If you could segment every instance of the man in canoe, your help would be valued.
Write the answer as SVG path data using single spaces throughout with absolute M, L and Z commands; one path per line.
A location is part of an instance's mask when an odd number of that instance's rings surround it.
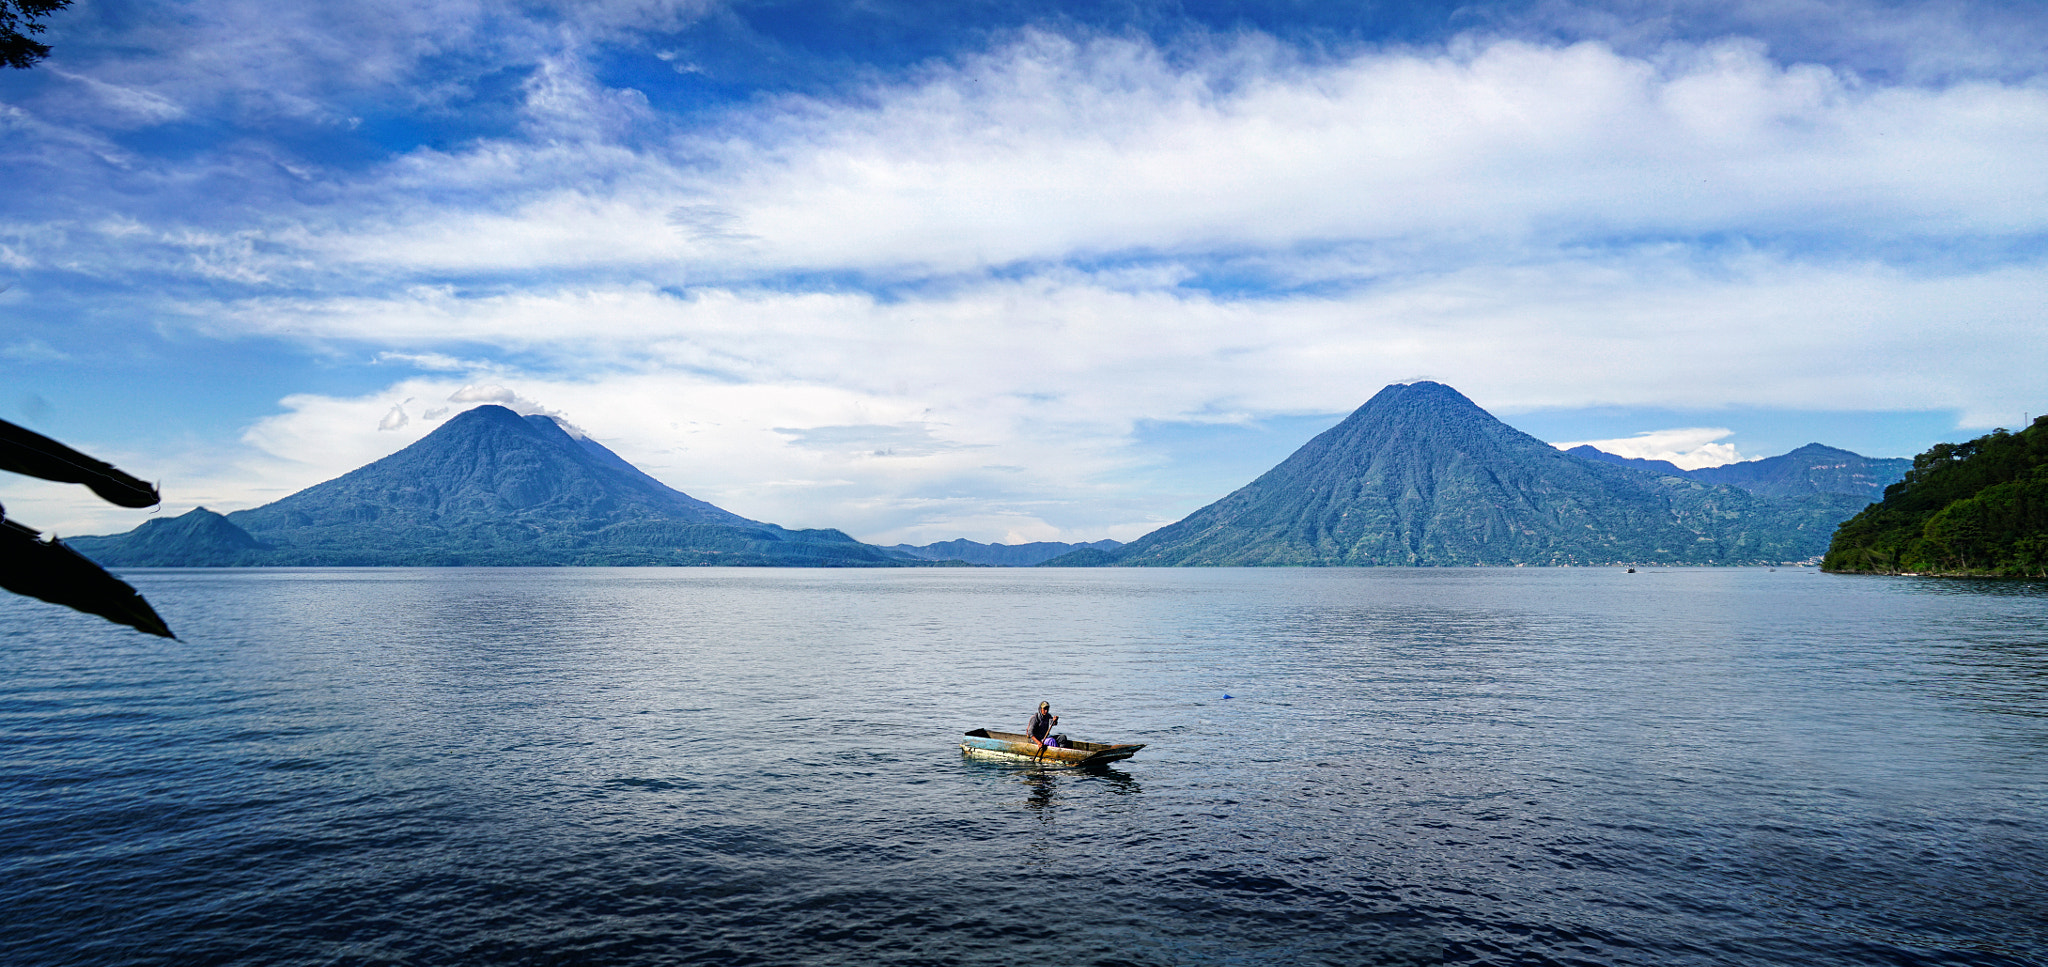
M 1058 747 L 1057 739 L 1050 736 L 1050 730 L 1058 721 L 1058 716 L 1050 713 L 1049 702 L 1041 701 L 1036 712 L 1029 721 L 1026 734 L 1038 747 L 1041 752 L 1048 747 Z

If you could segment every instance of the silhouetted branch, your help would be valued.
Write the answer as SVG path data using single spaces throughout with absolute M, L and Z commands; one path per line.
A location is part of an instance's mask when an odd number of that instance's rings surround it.
M 0 469 L 59 482 L 84 484 L 105 500 L 123 507 L 142 508 L 154 506 L 161 500 L 154 486 L 53 440 L 5 421 L 0 421 Z
M 38 531 L 5 519 L 4 508 L 0 508 L 0 588 L 93 614 L 163 637 L 176 637 L 138 592 L 88 559 L 54 540 L 42 540 Z M 156 488 L 107 464 L 12 423 L 0 420 L 0 469 L 60 482 L 84 484 L 108 502 L 135 508 L 149 507 L 161 502 Z
M 50 51 L 49 46 L 33 40 L 29 35 L 43 32 L 45 28 L 40 19 L 58 10 L 69 6 L 72 0 L 0 0 L 0 62 L 11 68 L 27 69 L 48 55 Z
M 168 626 L 135 589 L 61 543 L 41 540 L 37 531 L 0 518 L 0 587 L 114 621 L 160 637 L 176 638 Z

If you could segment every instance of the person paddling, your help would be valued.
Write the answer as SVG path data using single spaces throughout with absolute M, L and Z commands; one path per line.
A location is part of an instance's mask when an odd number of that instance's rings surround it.
M 1050 736 L 1050 729 L 1058 723 L 1059 717 L 1050 713 L 1049 702 L 1041 701 L 1036 712 L 1031 718 L 1027 727 L 1027 736 L 1037 745 L 1041 754 L 1048 747 L 1058 747 L 1057 739 Z

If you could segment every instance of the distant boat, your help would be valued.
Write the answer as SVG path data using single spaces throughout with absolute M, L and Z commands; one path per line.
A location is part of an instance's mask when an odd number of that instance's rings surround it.
M 1040 750 L 1036 743 L 1026 735 L 980 729 L 965 732 L 960 748 L 965 755 L 1016 760 L 1030 760 L 1061 767 L 1091 767 L 1130 758 L 1143 748 L 1145 744 L 1110 744 L 1073 740 L 1062 740 L 1061 745 Z

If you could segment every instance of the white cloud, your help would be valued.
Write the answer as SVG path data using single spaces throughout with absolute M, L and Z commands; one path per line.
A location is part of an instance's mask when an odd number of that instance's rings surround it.
M 1131 527 L 1089 517 L 1086 496 L 1106 489 L 1089 478 L 1123 461 L 1111 447 L 1021 433 L 998 414 L 979 414 L 980 426 L 936 428 L 922 424 L 910 403 L 824 387 L 768 384 L 745 386 L 673 373 L 652 373 L 588 382 L 527 378 L 512 387 L 468 387 L 432 380 L 411 380 L 359 398 L 292 396 L 287 410 L 252 427 L 240 457 L 215 467 L 176 467 L 182 487 L 166 495 L 169 513 L 203 501 L 223 511 L 253 506 L 341 474 L 410 444 L 433 429 L 429 417 L 389 431 L 376 429 L 393 396 L 461 399 L 451 413 L 485 402 L 524 404 L 579 421 L 587 434 L 672 486 L 746 516 L 794 527 L 835 527 L 894 543 L 891 535 L 923 533 L 955 520 L 1002 520 L 1003 531 L 1096 540 L 1108 528 L 1134 537 Z M 993 451 L 1032 470 L 984 467 Z M 1047 502 L 1042 493 L 1071 493 L 1066 500 Z M 858 445 L 855 436 L 897 447 Z M 1048 509 L 1066 526 L 1046 520 Z
M 546 416 L 553 419 L 573 436 L 585 436 L 582 430 L 567 421 L 563 413 L 550 409 L 539 402 L 527 398 L 501 385 L 492 384 L 467 384 L 447 396 L 448 403 L 456 404 L 455 410 L 466 410 L 478 404 L 488 403 L 503 406 L 522 416 Z M 448 410 L 437 410 L 444 413 Z
M 99 57 L 81 65 L 75 44 L 62 49 L 61 64 L 97 84 L 128 93 L 130 101 L 174 102 L 253 116 L 338 121 L 341 115 L 322 103 L 326 98 L 405 82 L 423 58 L 479 46 L 505 46 L 528 42 L 520 23 L 492 15 L 491 4 L 469 0 L 424 0 L 415 3 L 372 0 L 343 7 L 279 5 L 243 0 L 224 0 L 199 6 L 160 7 L 132 18 L 91 22 L 119 56 Z
M 467 359 L 442 353 L 379 352 L 373 359 L 378 364 L 399 364 L 423 370 L 446 372 L 482 372 L 491 369 L 493 365 L 481 360 Z
M 788 437 L 792 446 L 855 458 L 923 457 L 946 451 L 983 445 L 952 443 L 935 434 L 933 425 L 920 422 L 885 425 L 871 424 L 798 428 L 775 427 L 774 431 Z
M 1687 470 L 1738 462 L 1748 459 L 1739 453 L 1733 445 L 1716 442 L 1735 433 L 1731 428 L 1678 428 L 1642 432 L 1627 438 L 1565 442 L 1552 444 L 1558 448 L 1568 450 L 1585 444 L 1614 455 L 1633 458 L 1666 461 Z
M 24 362 L 48 362 L 69 360 L 69 355 L 52 347 L 40 339 L 25 338 L 0 346 L 0 359 L 5 359 Z
M 168 97 L 149 90 L 112 83 L 51 67 L 51 73 L 79 84 L 96 102 L 99 123 L 111 126 L 146 126 L 174 121 L 187 117 L 188 111 Z
M 1882 411 L 1909 397 L 1924 407 L 1984 408 L 2002 420 L 2032 404 L 2030 374 L 2048 367 L 2028 293 L 2048 289 L 2048 272 L 2004 270 L 1953 280 L 1870 266 L 1824 270 L 1760 256 L 1705 268 L 1669 253 L 1620 256 L 1612 263 L 1480 268 L 1328 297 L 1243 300 L 1101 287 L 1079 273 L 1022 279 L 887 303 L 863 296 L 710 291 L 681 296 L 645 287 L 463 300 L 429 289 L 386 303 L 353 302 L 346 317 L 266 309 L 260 314 L 323 335 L 375 331 L 378 343 L 465 343 L 493 332 L 500 347 L 548 362 L 544 369 L 501 366 L 486 379 L 441 374 L 403 381 L 359 398 L 296 396 L 247 434 L 248 453 L 226 467 L 179 479 L 217 505 L 251 506 L 340 474 L 411 442 L 449 414 L 486 401 L 565 418 L 670 485 L 749 517 L 794 526 L 837 526 L 870 541 L 1133 538 L 1220 495 L 1156 492 L 1130 480 L 1146 459 L 1131 446 L 1140 422 L 1349 411 L 1386 383 L 1424 373 L 1450 383 L 1496 414 L 1591 405 L 1680 407 L 1837 405 Z M 1695 466 L 1741 459 L 1716 430 L 1594 443 L 1604 449 Z M 392 431 L 375 430 L 396 398 L 450 402 Z
M 560 55 L 544 58 L 525 84 L 525 133 L 528 138 L 544 142 L 601 143 L 614 140 L 650 115 L 646 96 L 633 89 L 616 90 L 603 88 L 590 76 L 580 60 Z
M 384 418 L 380 420 L 377 427 L 379 431 L 392 431 L 401 429 L 408 425 L 410 421 L 404 409 L 404 404 L 412 401 L 409 399 L 404 402 L 394 405 Z
M 1508 247 L 1596 244 L 1609 237 L 1847 233 L 1855 240 L 2038 233 L 2048 207 L 2048 171 L 2032 160 L 2048 129 L 2048 89 L 1980 82 L 1929 88 L 1874 85 L 1815 65 L 1777 65 L 1753 42 L 1672 48 L 1656 59 L 1626 57 L 1601 44 L 1466 43 L 1441 52 L 1372 51 L 1330 64 L 1300 64 L 1274 44 L 1252 39 L 1188 67 L 1139 42 L 1033 33 L 1006 48 L 844 101 L 783 101 L 672 151 L 563 152 L 561 144 L 490 144 L 459 155 L 420 155 L 401 167 L 406 216 L 322 236 L 321 255 L 351 263 L 450 271 L 629 266 L 667 281 L 788 269 L 917 275 L 1120 253 L 1278 252 L 1338 242 Z M 469 206 L 417 210 L 412 192 L 423 184 L 471 185 L 479 175 L 547 186 Z M 617 108 L 579 96 L 558 122 L 604 129 Z
M 1237 260 L 1288 284 L 1370 284 L 1386 273 L 1430 272 L 1478 261 L 1497 264 L 1646 239 L 1823 239 L 1822 250 L 1880 256 L 1902 243 L 2037 238 L 2048 215 L 2048 170 L 2033 161 L 2048 132 L 2048 90 L 2029 83 L 1962 82 L 1932 88 L 1880 84 L 1814 65 L 1779 65 L 1755 42 L 1664 46 L 1653 56 L 1626 56 L 1604 45 L 1465 40 L 1439 50 L 1374 49 L 1326 62 L 1301 61 L 1282 45 L 1254 36 L 1202 52 L 1163 52 L 1138 41 L 1029 32 L 1000 49 L 836 100 L 781 99 L 754 105 L 695 135 L 662 136 L 665 120 L 634 91 L 603 89 L 572 50 L 550 53 L 526 83 L 526 130 L 452 151 L 421 149 L 346 185 L 318 209 L 281 201 L 271 225 L 159 229 L 160 246 L 102 246 L 93 259 L 173 261 L 196 275 L 246 281 L 323 279 L 320 290 L 382 293 L 444 273 L 588 273 L 601 279 L 742 286 L 789 271 L 948 279 L 1011 264 L 1101 259 Z
M 527 404 L 517 394 L 503 386 L 494 384 L 467 385 L 450 394 L 448 398 L 451 402 L 464 403 L 493 403 L 503 405 L 522 405 Z
M 2048 352 L 2034 333 L 2048 267 L 2003 267 L 1939 276 L 1871 264 L 1811 265 L 1758 251 L 1705 261 L 1684 250 L 1656 246 L 1540 263 L 1473 266 L 1322 295 L 1228 297 L 1188 290 L 1122 289 L 1075 271 L 967 285 L 884 301 L 869 295 L 703 289 L 680 294 L 642 285 L 468 296 L 432 287 L 381 300 L 270 300 L 186 309 L 238 332 L 260 331 L 406 347 L 483 343 L 545 361 L 539 370 L 586 374 L 680 371 L 741 383 L 818 386 L 899 399 L 953 426 L 959 410 L 1025 412 L 1048 428 L 1081 421 L 1122 428 L 1139 419 L 1207 419 L 1217 412 L 1300 413 L 1347 410 L 1387 382 L 1427 371 L 1502 412 L 1594 405 L 1723 406 L 1732 402 L 1792 408 L 1890 409 L 1909 398 L 1926 407 L 2005 413 L 2025 408 Z

